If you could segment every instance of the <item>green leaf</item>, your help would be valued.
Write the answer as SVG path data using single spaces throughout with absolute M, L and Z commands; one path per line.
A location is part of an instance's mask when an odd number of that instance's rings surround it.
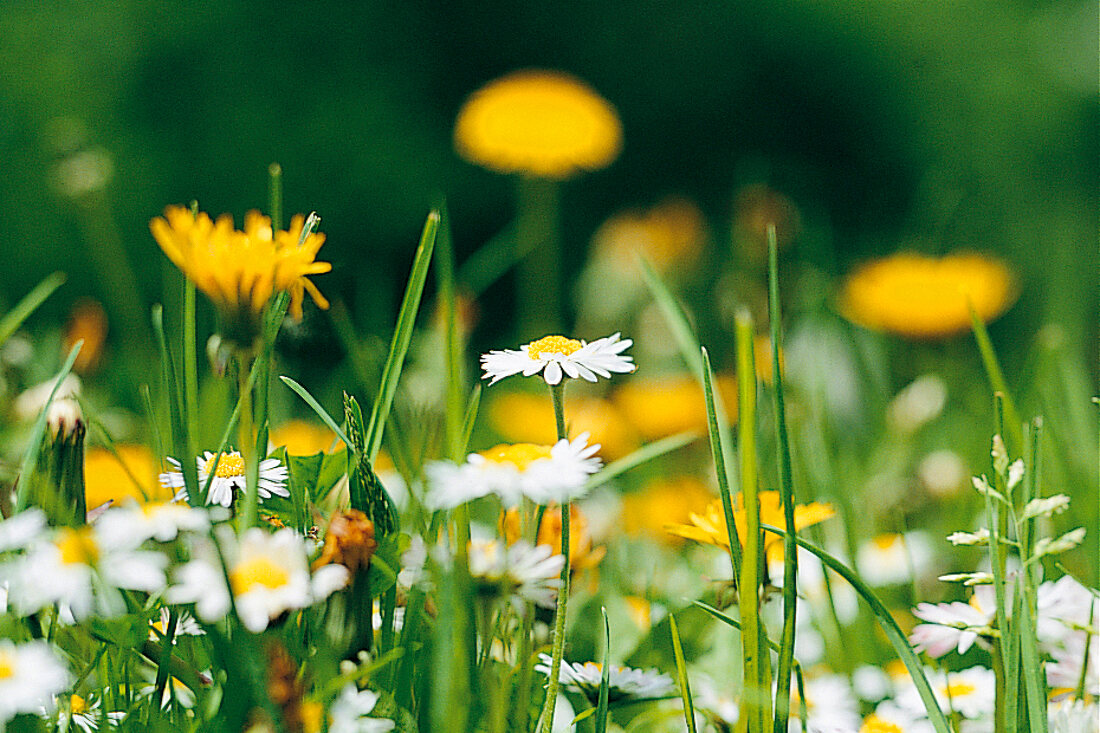
M 440 213 L 432 210 L 427 219 L 421 237 L 397 320 L 397 324 L 365 435 L 366 457 L 373 463 L 381 446 L 384 426 L 388 418 L 412 334 L 431 259 L 440 220 Z
M 64 283 L 66 278 L 63 273 L 55 272 L 45 278 L 0 319 L 0 345 L 6 342 L 32 313 L 59 287 Z
M 687 669 L 677 627 L 673 616 L 671 613 L 669 617 L 671 635 L 677 670 L 677 678 L 683 704 L 686 726 L 689 733 L 696 733 L 694 709 L 687 674 Z

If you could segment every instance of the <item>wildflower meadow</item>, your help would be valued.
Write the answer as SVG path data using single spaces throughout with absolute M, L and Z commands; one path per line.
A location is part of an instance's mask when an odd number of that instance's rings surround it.
M 464 91 L 449 120 L 453 160 L 504 186 L 509 214 L 503 232 L 482 237 L 462 230 L 468 219 L 450 195 L 424 201 L 399 269 L 342 248 L 294 186 L 310 173 L 286 168 L 220 171 L 257 196 L 244 218 L 208 206 L 202 189 L 163 202 L 124 237 L 142 243 L 141 259 L 163 273 L 163 297 L 144 305 L 126 285 L 134 272 L 118 254 L 110 301 L 65 296 L 79 274 L 62 268 L 12 297 L 0 320 L 0 731 L 376 732 L 1093 733 L 1100 730 L 1100 506 L 1096 370 L 1056 321 L 1006 336 L 1000 324 L 1033 306 L 1036 281 L 1008 255 L 976 238 L 936 249 L 891 243 L 842 268 L 825 265 L 823 235 L 808 207 L 764 178 L 741 186 L 721 215 L 676 191 L 636 206 L 624 191 L 577 248 L 570 203 L 588 197 L 592 181 L 630 151 L 633 121 L 595 83 L 550 66 L 510 70 Z M 368 321 L 348 304 L 353 283 L 394 305 Z M 74 202 L 94 211 L 96 160 L 84 159 Z

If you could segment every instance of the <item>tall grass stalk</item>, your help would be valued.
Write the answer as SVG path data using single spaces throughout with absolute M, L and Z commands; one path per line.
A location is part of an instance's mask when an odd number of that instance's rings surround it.
M 769 314 L 772 366 L 773 403 L 781 497 L 787 534 L 784 538 L 783 624 L 776 678 L 774 733 L 787 733 L 790 699 L 790 681 L 795 639 L 797 599 L 797 551 L 790 447 L 786 427 L 784 385 L 780 352 L 783 334 L 779 299 L 777 239 L 775 225 L 769 224 L 767 228 L 769 267 Z
M 708 351 L 702 346 L 703 380 L 704 396 L 708 419 L 708 430 L 713 462 L 714 462 L 726 527 L 730 553 L 733 586 L 736 590 L 741 584 L 742 546 L 734 520 L 733 503 L 725 461 L 725 452 L 718 420 L 712 373 Z
M 763 558 L 757 478 L 756 435 L 756 384 L 753 350 L 754 332 L 752 318 L 744 309 L 736 314 L 737 371 L 739 391 L 738 446 L 742 504 L 746 519 L 746 536 L 739 588 L 739 607 L 743 631 L 742 636 L 744 687 L 740 705 L 740 718 L 746 720 L 748 733 L 763 733 L 772 729 L 772 712 L 770 692 L 770 661 L 764 651 L 763 640 L 765 633 L 760 617 L 760 586 Z

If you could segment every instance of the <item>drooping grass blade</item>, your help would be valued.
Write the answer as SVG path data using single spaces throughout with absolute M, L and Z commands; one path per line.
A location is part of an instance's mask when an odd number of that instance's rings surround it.
M 66 276 L 60 272 L 55 272 L 45 278 L 37 285 L 0 319 L 0 346 L 4 343 L 37 308 L 59 287 L 65 282 Z
M 686 664 L 680 639 L 674 616 L 670 614 L 669 618 L 670 624 L 670 630 L 677 669 L 677 678 L 683 704 L 686 725 L 688 733 L 696 733 L 694 710 L 687 673 Z

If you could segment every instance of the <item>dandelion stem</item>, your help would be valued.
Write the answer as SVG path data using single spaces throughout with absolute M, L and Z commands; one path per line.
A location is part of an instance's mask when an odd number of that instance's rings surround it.
M 570 574 L 570 524 L 571 502 L 563 501 L 561 507 L 561 552 L 564 559 L 561 574 L 561 585 L 558 592 L 547 693 L 541 716 L 540 733 L 551 733 L 559 683 L 559 678 L 564 646 L 564 637 Z M 554 409 L 559 440 L 567 438 L 564 414 L 564 381 L 550 387 Z
M 255 457 L 255 435 L 253 422 L 252 385 L 249 375 L 251 370 L 252 356 L 249 352 L 243 350 L 238 352 L 237 365 L 237 373 L 239 389 L 239 400 L 241 407 L 238 429 L 239 450 L 246 467 L 250 467 Z M 254 472 L 246 468 L 246 483 L 243 509 L 240 513 L 241 528 L 246 529 L 255 525 L 258 512 L 258 472 Z

